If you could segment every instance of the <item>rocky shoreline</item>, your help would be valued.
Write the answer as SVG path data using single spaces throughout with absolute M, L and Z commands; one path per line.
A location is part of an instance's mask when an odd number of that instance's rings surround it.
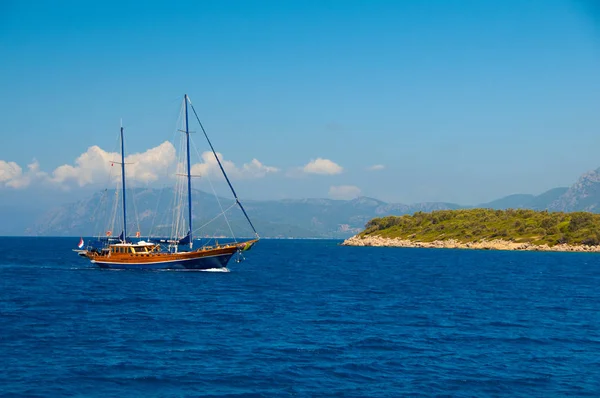
M 448 240 L 441 240 L 430 242 L 424 242 L 414 241 L 396 238 L 387 238 L 374 235 L 364 236 L 356 235 L 345 240 L 341 245 L 348 246 L 392 247 L 417 248 L 431 248 L 464 249 L 495 250 L 534 251 L 575 252 L 600 252 L 600 246 L 573 245 L 561 244 L 553 246 L 543 245 L 537 245 L 529 243 L 519 243 L 497 239 L 488 241 L 472 242 L 464 243 L 452 239 Z

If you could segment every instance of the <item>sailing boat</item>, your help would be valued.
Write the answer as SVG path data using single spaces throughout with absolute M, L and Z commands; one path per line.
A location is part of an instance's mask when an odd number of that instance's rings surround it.
M 113 244 L 109 238 L 105 245 L 100 249 L 89 247 L 81 253 L 94 264 L 102 268 L 127 269 L 187 269 L 198 270 L 220 268 L 226 267 L 231 257 L 243 251 L 249 250 L 260 238 L 239 199 L 205 130 L 187 94 L 184 95 L 185 117 L 186 151 L 187 172 L 183 176 L 187 178 L 187 214 L 188 218 L 187 233 L 182 237 L 172 237 L 168 239 L 161 239 L 156 242 L 151 239 L 132 242 L 127 235 L 126 190 L 123 126 L 120 131 L 121 155 L 122 196 L 123 220 L 123 233 Z M 191 171 L 190 150 L 190 134 L 188 122 L 188 104 L 192 109 L 224 177 L 228 184 L 238 205 L 255 234 L 255 238 L 243 241 L 220 244 L 216 243 L 211 246 L 203 246 L 195 250 L 193 248 Z M 179 250 L 184 246 L 189 246 L 189 250 Z

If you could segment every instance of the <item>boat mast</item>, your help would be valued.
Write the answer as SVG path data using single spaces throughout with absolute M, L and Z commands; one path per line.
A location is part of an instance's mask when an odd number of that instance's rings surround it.
M 193 244 L 192 231 L 192 206 L 191 177 L 190 154 L 190 134 L 188 126 L 188 98 L 187 94 L 184 95 L 185 109 L 185 130 L 187 142 L 187 175 L 188 197 L 188 227 L 189 225 L 188 236 L 190 249 L 192 249 Z
M 126 205 L 125 172 L 124 149 L 124 142 L 123 129 L 122 124 L 120 129 L 121 145 L 121 157 L 122 179 L 122 184 L 123 192 L 122 196 L 123 200 L 123 242 L 126 242 L 127 233 L 126 220 Z

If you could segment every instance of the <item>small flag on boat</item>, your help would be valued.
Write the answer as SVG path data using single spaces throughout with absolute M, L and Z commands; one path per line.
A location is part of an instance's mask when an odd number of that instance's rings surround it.
M 84 245 L 84 241 L 81 236 L 78 246 L 79 249 L 83 248 Z

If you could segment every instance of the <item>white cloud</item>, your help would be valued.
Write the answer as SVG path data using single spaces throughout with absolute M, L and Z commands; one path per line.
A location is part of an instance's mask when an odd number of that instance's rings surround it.
M 39 163 L 35 160 L 27 166 L 27 170 L 24 172 L 20 166 L 14 162 L 7 162 L 0 159 L 0 183 L 4 183 L 5 186 L 17 189 L 25 188 L 30 185 L 33 180 L 42 180 L 47 178 L 47 174 L 39 170 Z
M 47 173 L 40 171 L 40 167 L 38 161 L 34 160 L 32 163 L 28 164 L 26 172 L 15 178 L 6 184 L 7 186 L 18 189 L 27 187 L 34 181 L 47 180 Z
M 376 171 L 385 169 L 385 166 L 381 164 L 375 164 L 377 165 L 373 165 L 367 168 L 367 170 L 372 171 Z
M 133 154 L 124 158 L 127 165 L 126 175 L 128 179 L 133 179 L 140 182 L 147 183 L 155 181 L 161 176 L 165 176 L 165 171 L 176 161 L 176 152 L 174 147 L 170 142 L 166 141 L 160 145 L 145 152 Z
M 356 186 L 350 185 L 342 185 L 340 186 L 331 186 L 329 189 L 329 197 L 336 199 L 352 199 L 357 197 L 361 194 L 361 189 Z
M 77 158 L 74 166 L 65 164 L 56 168 L 52 173 L 49 181 L 59 184 L 74 182 L 81 186 L 105 181 L 110 174 L 114 178 L 120 176 L 120 164 L 114 162 L 120 162 L 120 153 L 107 152 L 97 146 L 93 146 Z M 164 175 L 166 169 L 175 162 L 175 149 L 170 142 L 166 141 L 161 144 L 142 153 L 131 154 L 125 157 L 127 180 L 145 183 L 156 181 L 160 175 Z
M 22 174 L 22 170 L 20 166 L 14 162 L 7 162 L 3 160 L 0 160 L 0 183 L 8 183 Z
M 324 174 L 329 175 L 340 174 L 343 170 L 343 168 L 334 162 L 328 159 L 318 158 L 316 160 L 312 160 L 302 168 L 305 173 Z
M 249 173 L 256 177 L 262 177 L 269 173 L 278 172 L 279 170 L 278 168 L 270 166 L 264 166 L 261 162 L 254 158 L 250 163 L 243 165 L 243 170 L 247 173 Z
M 270 173 L 274 173 L 279 171 L 277 167 L 266 166 L 256 159 L 252 159 L 250 163 L 243 164 L 241 167 L 237 167 L 232 161 L 224 160 L 222 154 L 218 152 L 216 153 L 228 176 L 234 179 L 242 179 L 261 178 Z M 220 176 L 221 172 L 217 162 L 212 152 L 207 151 L 202 153 L 201 157 L 203 162 L 192 165 L 191 170 L 192 175 L 207 176 Z
M 75 160 L 74 164 L 65 164 L 58 167 L 50 173 L 40 171 L 39 163 L 34 160 L 25 171 L 17 163 L 0 160 L 0 187 L 4 186 L 18 189 L 29 186 L 34 181 L 43 182 L 66 188 L 73 185 L 83 186 L 97 183 L 106 184 L 110 178 L 114 181 L 120 179 L 120 154 L 115 152 L 108 152 L 97 146 L 92 146 Z M 171 175 L 176 171 L 176 152 L 174 147 L 170 142 L 166 141 L 158 146 L 141 153 L 135 153 L 125 157 L 126 169 L 127 182 L 147 184 Z M 222 155 L 218 154 L 225 169 L 231 178 L 259 178 L 280 171 L 276 167 L 266 166 L 255 158 L 238 168 L 233 162 L 223 159 Z M 203 162 L 193 165 L 192 174 L 201 175 L 212 174 L 221 176 L 221 173 L 212 152 L 204 152 L 202 156 Z

